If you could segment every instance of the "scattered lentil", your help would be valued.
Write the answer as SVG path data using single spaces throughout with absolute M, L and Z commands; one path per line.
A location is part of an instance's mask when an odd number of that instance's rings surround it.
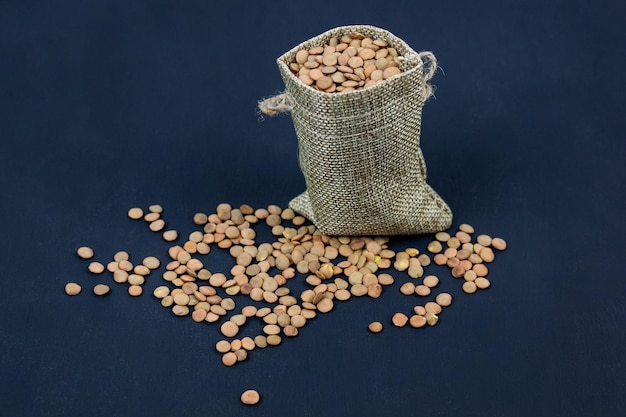
M 143 210 L 140 208 L 130 208 L 128 212 L 128 217 L 135 220 L 141 219 L 143 216 Z
M 451 305 L 452 301 L 452 296 L 448 293 L 441 293 L 436 296 L 436 303 L 438 304 L 442 307 L 446 307 Z
M 227 321 L 222 324 L 220 329 L 222 334 L 227 337 L 234 337 L 239 331 L 239 326 L 235 323 L 231 321 Z
M 435 254 L 441 252 L 442 248 L 442 247 L 441 243 L 437 240 L 430 242 L 427 247 L 427 250 L 430 252 Z
M 501 238 L 495 237 L 496 238 L 492 238 L 491 245 L 494 249 L 501 251 L 505 250 L 507 248 L 507 244 L 505 240 Z
M 143 290 L 141 286 L 139 285 L 130 285 L 128 288 L 128 292 L 131 296 L 136 297 L 140 296 L 142 294 Z
M 428 286 L 426 287 L 432 288 L 438 285 L 439 281 L 438 277 L 437 277 L 433 275 L 430 275 L 423 278 L 423 285 Z
M 380 333 L 383 329 L 383 325 L 381 322 L 375 321 L 373 322 L 372 322 L 368 325 L 368 329 L 373 333 Z
M 216 343 L 216 350 L 220 353 L 225 353 L 230 351 L 231 349 L 231 345 L 228 341 L 224 340 L 221 340 Z
M 425 309 L 427 313 L 439 314 L 442 310 L 442 306 L 435 302 L 427 302 L 424 306 Z
M 82 288 L 79 284 L 72 282 L 70 282 L 65 285 L 65 291 L 67 295 L 73 296 L 77 295 L 81 292 Z
M 482 234 L 484 235 L 478 235 L 476 239 L 477 243 L 485 247 L 489 246 L 490 245 L 492 240 L 490 236 L 486 235 Z
M 78 248 L 76 252 L 79 257 L 85 259 L 89 259 L 93 257 L 94 256 L 94 252 L 92 248 L 84 246 Z
M 260 400 L 260 396 L 258 392 L 254 390 L 250 389 L 245 391 L 241 394 L 241 402 L 244 404 L 249 405 L 253 405 L 257 404 Z
M 94 286 L 93 291 L 95 295 L 102 296 L 107 294 L 110 292 L 110 288 L 108 285 L 104 284 L 98 284 Z
M 91 273 L 96 274 L 100 274 L 104 272 L 105 270 L 105 268 L 103 264 L 99 262 L 94 261 L 89 264 L 88 269 Z
M 422 315 L 414 314 L 416 315 L 412 315 L 409 319 L 409 324 L 411 327 L 418 328 L 424 327 L 426 324 L 426 318 Z
M 467 281 L 463 283 L 462 288 L 465 293 L 471 294 L 476 292 L 477 288 L 477 286 L 474 281 Z
M 485 289 L 489 287 L 490 286 L 490 282 L 487 278 L 481 277 L 477 277 L 474 282 L 475 284 L 478 289 Z
M 436 314 L 431 312 L 427 312 L 425 316 L 426 321 L 429 326 L 433 326 L 437 323 L 439 319 L 437 315 Z
M 226 352 L 222 357 L 222 362 L 224 365 L 229 367 L 232 366 L 236 363 L 237 363 L 238 359 L 235 353 L 233 352 Z
M 420 296 L 427 296 L 431 294 L 431 289 L 428 287 L 424 285 L 419 285 L 415 287 L 415 294 L 419 295 Z
M 392 317 L 392 322 L 394 326 L 399 327 L 404 327 L 408 321 L 408 317 L 404 314 L 399 312 L 395 313 Z
M 149 256 L 143 259 L 143 265 L 152 270 L 156 269 L 160 266 L 160 262 L 159 259 L 153 256 Z

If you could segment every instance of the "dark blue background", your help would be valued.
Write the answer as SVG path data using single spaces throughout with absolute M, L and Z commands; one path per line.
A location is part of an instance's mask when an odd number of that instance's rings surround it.
M 624 66 L 626 8 L 622 1 L 361 1 L 357 2 L 67 1 L 1 1 L 0 6 L 0 279 L 2 283 L 0 334 L 0 414 L 22 416 L 243 416 L 619 416 L 626 409 L 625 254 L 625 107 Z M 510 244 L 491 267 L 492 288 L 472 296 L 465 295 L 444 269 L 432 268 L 456 299 L 436 327 L 420 330 L 392 328 L 388 320 L 395 311 L 408 311 L 417 301 L 396 291 L 402 278 L 378 300 L 353 299 L 307 325 L 298 337 L 276 348 L 252 352 L 247 362 L 225 369 L 214 349 L 219 329 L 173 316 L 148 294 L 134 300 L 116 285 L 108 298 L 90 295 L 91 284 L 105 279 L 91 276 L 73 251 L 82 244 L 94 247 L 99 261 L 107 262 L 116 250 L 127 249 L 135 262 L 150 254 L 164 258 L 168 245 L 141 222 L 129 221 L 125 212 L 132 206 L 164 205 L 166 222 L 184 235 L 195 229 L 191 219 L 197 211 L 212 212 L 219 202 L 284 205 L 305 188 L 297 163 L 295 134 L 289 116 L 258 122 L 256 100 L 283 89 L 274 59 L 293 46 L 332 27 L 355 23 L 372 24 L 390 30 L 418 50 L 434 50 L 443 68 L 434 79 L 437 97 L 424 107 L 422 142 L 431 184 L 453 208 L 456 225 L 468 221 L 481 233 L 503 236 Z M 262 403 L 252 408 L 239 404 L 239 394 L 249 387 L 261 391 Z M 425 247 L 428 237 L 394 238 L 394 248 Z M 210 255 L 210 270 L 226 271 L 232 261 L 216 251 Z M 72 299 L 63 294 L 63 285 L 70 280 L 83 284 L 84 293 Z M 366 323 L 378 319 L 388 324 L 382 335 L 367 333 Z M 158 272 L 148 279 L 146 293 L 161 283 Z

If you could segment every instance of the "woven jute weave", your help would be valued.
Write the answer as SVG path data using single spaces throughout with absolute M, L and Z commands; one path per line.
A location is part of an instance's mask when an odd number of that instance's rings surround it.
M 422 234 L 448 229 L 452 220 L 451 210 L 443 200 L 426 182 L 427 171 L 420 147 L 421 117 L 422 106 L 431 94 L 431 88 L 427 81 L 434 73 L 436 61 L 430 52 L 417 53 L 402 40 L 385 30 L 371 26 L 360 25 L 338 27 L 321 34 L 295 47 L 278 58 L 277 63 L 286 88 L 285 93 L 259 104 L 262 111 L 269 115 L 290 110 L 298 141 L 299 163 L 305 179 L 307 190 L 289 203 L 290 207 L 312 221 L 320 231 L 330 235 L 377 235 Z M 362 90 L 337 93 L 320 92 L 304 84 L 288 69 L 298 51 L 324 45 L 331 37 L 344 35 L 356 32 L 372 38 L 385 40 L 403 57 L 400 66 L 402 73 L 376 85 Z M 431 65 L 425 69 L 425 62 Z

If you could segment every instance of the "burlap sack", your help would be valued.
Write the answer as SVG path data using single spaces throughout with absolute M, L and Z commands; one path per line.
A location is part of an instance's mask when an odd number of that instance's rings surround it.
M 330 235 L 388 235 L 429 233 L 447 229 L 452 222 L 452 213 L 444 201 L 426 182 L 426 167 L 420 147 L 421 108 L 432 92 L 427 80 L 435 73 L 436 60 L 430 52 L 417 53 L 403 41 L 387 31 L 376 27 L 359 25 L 339 27 L 328 31 L 301 44 L 279 57 L 277 63 L 286 87 L 285 93 L 258 103 L 262 112 L 271 115 L 290 110 L 298 140 L 300 165 L 308 189 L 289 203 L 291 208 L 308 218 L 323 232 Z M 289 68 L 299 50 L 324 45 L 330 37 L 344 35 L 356 31 L 370 37 L 387 41 L 403 57 L 400 67 L 402 73 L 367 89 L 337 93 L 320 92 L 306 85 L 295 76 Z M 424 60 L 429 64 L 426 73 Z

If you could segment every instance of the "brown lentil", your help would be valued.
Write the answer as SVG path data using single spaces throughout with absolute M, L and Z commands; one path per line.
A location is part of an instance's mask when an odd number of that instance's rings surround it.
M 139 286 L 144 284 L 146 279 L 142 276 L 137 274 L 129 274 L 128 277 L 127 282 L 133 286 Z
M 501 238 L 495 237 L 496 238 L 492 238 L 491 245 L 494 249 L 501 251 L 505 250 L 507 248 L 507 244 L 505 240 Z
M 161 305 L 166 308 L 169 307 L 173 305 L 173 297 L 169 295 L 161 299 Z
M 373 322 L 372 322 L 368 325 L 368 329 L 373 333 L 380 333 L 383 329 L 383 325 L 381 322 L 375 321 Z
M 485 289 L 489 287 L 490 285 L 490 281 L 486 278 L 482 277 L 478 277 L 474 282 L 477 288 L 480 289 Z
M 163 211 L 163 209 L 161 205 L 155 204 L 149 206 L 149 211 L 151 212 L 158 213 L 162 213 Z
M 392 320 L 393 325 L 397 327 L 404 327 L 408 321 L 408 317 L 404 314 L 398 312 L 393 315 Z
M 426 311 L 424 307 L 422 306 L 416 305 L 414 308 L 414 310 L 415 314 L 419 315 L 423 315 L 422 316 L 426 314 Z
M 482 234 L 484 235 L 478 235 L 476 239 L 477 243 L 485 247 L 490 246 L 492 240 L 490 236 L 486 235 Z
M 165 227 L 165 223 L 163 219 L 159 219 L 154 221 L 149 224 L 149 227 L 151 231 L 156 232 L 160 231 Z
M 115 261 L 112 261 L 107 264 L 106 269 L 110 272 L 114 273 L 115 271 L 119 270 L 119 263 Z
M 216 350 L 220 353 L 225 353 L 230 351 L 231 349 L 231 345 L 228 341 L 224 340 L 221 340 L 216 343 Z
M 328 298 L 322 298 L 316 306 L 318 311 L 322 313 L 326 313 L 332 310 L 334 306 L 332 299 Z
M 469 243 L 471 240 L 471 236 L 468 234 L 462 231 L 460 231 L 456 233 L 455 236 L 459 241 L 462 244 Z
M 238 339 L 234 339 L 230 342 L 231 346 L 231 350 L 234 352 L 242 348 L 242 344 L 241 340 Z
M 166 286 L 160 286 L 156 288 L 155 288 L 153 292 L 153 294 L 156 298 L 161 299 L 162 299 L 169 295 L 170 291 L 170 289 Z
M 260 400 L 260 396 L 258 392 L 254 390 L 246 390 L 241 394 L 241 398 L 240 398 L 242 403 L 248 405 L 253 405 L 257 404 Z
M 439 319 L 437 315 L 431 312 L 427 312 L 425 316 L 426 321 L 429 326 L 433 326 L 437 323 Z
M 477 288 L 476 283 L 475 285 L 474 281 L 465 281 L 462 286 L 463 291 L 466 293 L 471 294 L 476 292 Z
M 427 302 L 424 306 L 425 309 L 427 313 L 439 314 L 442 310 L 442 306 L 435 302 Z
M 128 217 L 135 220 L 141 219 L 143 216 L 143 210 L 140 208 L 130 208 L 128 212 Z
M 206 310 L 201 309 L 197 309 L 193 311 L 192 316 L 192 320 L 196 322 L 201 322 L 205 320 L 208 313 Z
M 151 272 L 149 268 L 148 268 L 143 265 L 138 265 L 134 267 L 133 272 L 134 274 L 144 276 L 151 274 L 149 273 Z
M 417 294 L 419 296 L 427 296 L 431 294 L 431 289 L 428 287 L 424 285 L 419 285 L 415 287 L 415 294 Z
M 430 275 L 423 278 L 423 285 L 428 286 L 426 287 L 432 288 L 438 285 L 439 281 L 438 277 L 437 277 L 433 275 Z
M 233 366 L 238 361 L 237 358 L 236 354 L 232 352 L 226 352 L 222 357 L 222 363 L 226 366 Z
M 452 296 L 448 293 L 441 293 L 437 295 L 435 300 L 437 304 L 441 306 L 442 307 L 446 307 L 452 304 Z
M 367 288 L 368 292 L 367 293 L 369 297 L 374 298 L 379 298 L 382 293 L 382 288 L 380 284 L 376 283 L 374 284 L 370 284 Z
M 185 316 L 189 314 L 189 308 L 188 306 L 180 305 L 174 305 L 172 308 L 172 312 L 177 316 Z
M 448 259 L 449 258 L 444 255 L 445 254 L 439 253 L 433 257 L 433 262 L 438 265 L 444 265 L 447 263 Z
M 79 257 L 83 259 L 89 259 L 93 257 L 94 256 L 94 252 L 92 248 L 84 246 L 78 248 L 76 252 Z
M 458 278 L 462 277 L 466 273 L 466 269 L 462 266 L 461 265 L 457 265 L 451 269 L 451 273 L 453 277 Z
M 255 344 L 254 340 L 250 337 L 246 337 L 248 336 L 245 337 L 241 339 L 242 348 L 248 351 L 254 350 L 255 346 Z
M 222 334 L 227 337 L 234 337 L 239 331 L 239 326 L 233 322 L 231 321 L 226 321 L 221 325 L 220 329 Z
M 143 265 L 152 270 L 157 269 L 160 265 L 160 260 L 157 258 L 153 256 L 149 256 L 145 258 L 144 258 L 142 262 Z
M 435 254 L 441 252 L 442 248 L 442 247 L 441 243 L 437 240 L 430 242 L 427 247 L 427 250 L 432 253 Z
M 73 296 L 78 295 L 81 291 L 82 289 L 80 285 L 76 283 L 72 282 L 65 284 L 65 291 L 67 295 Z
M 457 237 L 452 237 L 446 242 L 449 248 L 453 248 L 455 249 L 461 246 L 461 243 Z
M 480 251 L 479 255 L 483 261 L 489 263 L 494 261 L 495 257 L 494 253 L 491 248 L 487 247 L 485 247 Z
M 100 274 L 104 272 L 105 268 L 103 264 L 99 262 L 94 262 L 96 261 L 89 263 L 88 269 L 91 273 L 96 274 Z
M 488 273 L 488 267 L 483 264 L 475 264 L 472 268 L 472 269 L 478 277 L 483 277 L 487 275 Z
M 120 270 L 124 271 L 129 272 L 133 270 L 133 264 L 127 260 L 121 260 L 123 261 L 119 261 L 118 266 Z
M 394 283 L 394 278 L 389 274 L 384 273 L 378 275 L 378 283 L 381 285 L 390 285 Z
M 266 336 L 262 335 L 257 335 L 254 339 L 255 346 L 258 348 L 262 348 L 260 349 L 267 347 L 267 341 Z
M 110 288 L 108 285 L 104 284 L 98 284 L 94 286 L 93 291 L 95 295 L 102 296 L 107 294 L 110 292 Z
M 426 318 L 422 315 L 414 314 L 416 315 L 412 315 L 409 319 L 409 325 L 414 328 L 420 328 L 425 326 L 426 324 Z
M 142 287 L 139 285 L 130 285 L 128 288 L 128 292 L 130 296 L 136 297 L 141 295 L 143 291 Z
M 409 282 L 405 282 L 400 288 L 400 292 L 405 295 L 412 295 L 415 291 L 416 286 L 413 283 Z
M 367 292 L 367 287 L 361 284 L 357 284 L 352 286 L 350 290 L 351 294 L 357 297 L 363 296 L 368 293 Z
M 299 328 L 303 327 L 306 323 L 306 319 L 303 314 L 299 314 L 292 317 L 291 318 L 291 325 L 293 325 L 295 327 Z
M 237 361 L 240 362 L 246 360 L 248 354 L 246 350 L 240 348 L 234 351 L 234 352 L 237 358 Z
M 288 337 L 294 337 L 298 335 L 299 331 L 297 327 L 292 325 L 288 325 L 283 328 L 283 334 Z
M 271 346 L 275 346 L 279 345 L 282 341 L 282 338 L 278 335 L 270 335 L 266 337 L 267 343 L 267 344 Z

